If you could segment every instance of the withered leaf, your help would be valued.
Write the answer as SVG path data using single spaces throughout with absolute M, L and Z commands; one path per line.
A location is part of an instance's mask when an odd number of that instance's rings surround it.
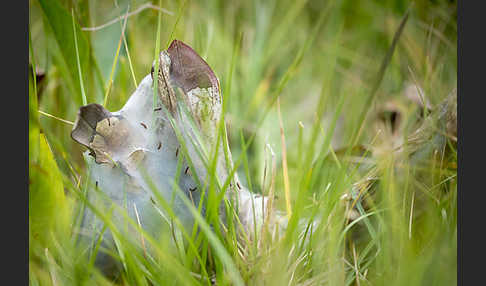
M 96 128 L 98 122 L 104 119 L 112 116 L 113 115 L 100 104 L 93 103 L 85 106 L 80 107 L 71 135 L 72 139 L 88 148 L 90 147 L 89 144 L 93 135 L 95 134 Z
M 189 46 L 178 40 L 173 40 L 167 51 L 171 61 L 170 70 L 171 78 L 177 86 L 181 87 L 186 93 L 193 89 L 198 87 L 203 88 L 207 88 L 212 87 L 219 95 L 219 83 L 217 78 L 212 70 L 206 62 Z

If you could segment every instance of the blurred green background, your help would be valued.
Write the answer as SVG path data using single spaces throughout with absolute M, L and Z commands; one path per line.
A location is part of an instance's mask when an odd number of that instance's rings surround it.
M 266 162 L 270 159 L 267 144 L 274 150 L 277 167 L 275 185 L 278 209 L 285 209 L 281 135 L 276 101 L 279 97 L 286 146 L 291 198 L 294 207 L 303 209 L 331 183 L 335 198 L 340 197 L 353 183 L 366 181 L 370 168 L 344 175 L 342 153 L 354 147 L 371 150 L 365 157 L 362 153 L 354 157 L 371 161 L 381 182 L 376 189 L 378 200 L 364 211 L 385 210 L 376 223 L 382 238 L 367 234 L 356 234 L 357 256 L 372 242 L 371 250 L 358 259 L 360 278 L 355 279 L 356 270 L 345 263 L 336 270 L 328 263 L 316 263 L 314 272 L 303 271 L 292 283 L 306 285 L 456 285 L 456 163 L 454 139 L 437 152 L 424 155 L 427 162 L 415 171 L 414 167 L 407 168 L 406 174 L 392 172 L 396 159 L 391 155 L 425 120 L 422 106 L 410 98 L 424 97 L 432 113 L 457 86 L 457 1 L 377 1 L 257 0 L 239 1 L 88 1 L 30 0 L 29 107 L 30 190 L 29 219 L 39 212 L 45 221 L 31 222 L 31 227 L 50 228 L 54 217 L 60 216 L 59 201 L 74 210 L 79 203 L 68 190 L 81 184 L 86 172 L 82 154 L 85 150 L 70 138 L 71 125 L 44 114 L 73 122 L 85 96 L 87 103 L 103 103 L 108 93 L 107 109 L 113 112 L 121 108 L 139 83 L 149 72 L 156 55 L 176 38 L 193 47 L 212 68 L 220 81 L 230 144 L 234 160 L 244 155 L 245 159 L 239 168 L 240 177 L 253 192 L 268 192 L 262 182 Z M 33 253 L 52 242 L 31 240 L 31 281 L 52 281 L 48 255 L 37 261 Z M 366 105 L 381 64 L 390 47 L 401 20 L 410 7 L 409 17 L 371 105 Z M 104 27 L 100 26 L 124 15 L 128 10 L 135 13 L 128 18 L 122 41 L 123 19 Z M 257 274 L 243 275 L 246 284 L 261 285 Z M 328 250 L 325 256 L 346 258 L 351 253 Z M 336 200 L 324 206 L 327 215 L 339 205 Z M 248 141 L 254 134 L 254 139 L 246 152 L 242 152 L 242 140 Z M 413 237 L 409 239 L 410 217 L 415 219 Z M 268 277 L 277 277 L 279 272 L 270 266 Z M 327 272 L 345 273 L 327 276 L 323 281 L 319 275 Z M 362 122 L 364 128 L 357 141 L 353 141 Z M 279 279 L 270 278 L 264 283 L 279 285 Z M 305 195 L 302 203 L 295 203 L 302 189 Z M 397 197 L 385 198 L 391 188 Z M 334 182 L 345 177 L 343 185 L 335 186 Z M 368 113 L 367 122 L 360 117 L 364 110 Z M 35 84 L 32 75 L 33 64 L 37 75 Z M 64 262 L 58 262 L 60 269 L 67 271 Z M 340 222 L 337 234 L 347 225 Z M 56 259 L 63 261 L 63 255 L 53 254 Z M 446 158 L 445 148 L 453 154 Z M 160 14 L 160 35 L 157 32 Z

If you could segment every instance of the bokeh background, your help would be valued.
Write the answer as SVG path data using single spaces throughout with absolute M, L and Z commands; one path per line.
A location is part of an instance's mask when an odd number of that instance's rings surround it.
M 62 216 L 61 203 L 76 211 L 79 203 L 68 189 L 82 186 L 86 171 L 82 154 L 85 150 L 71 139 L 70 134 L 78 109 L 84 102 L 106 104 L 107 110 L 116 111 L 122 107 L 143 77 L 147 75 L 158 52 L 167 48 L 172 39 L 179 39 L 191 46 L 206 60 L 220 80 L 230 145 L 234 159 L 243 158 L 238 171 L 242 180 L 253 192 L 267 194 L 269 188 L 263 182 L 263 175 L 272 160 L 268 146 L 273 150 L 276 168 L 275 189 L 277 208 L 285 211 L 285 201 L 282 154 L 285 147 L 291 203 L 306 213 L 315 200 L 323 199 L 327 215 L 343 201 L 342 197 L 353 186 L 374 185 L 366 190 L 374 199 L 344 222 L 329 220 L 342 232 L 353 219 L 378 211 L 377 221 L 362 220 L 351 242 L 325 246 L 323 262 L 298 271 L 291 284 L 314 285 L 457 285 L 456 265 L 456 172 L 455 129 L 440 129 L 442 117 L 434 117 L 457 86 L 457 1 L 424 0 L 368 1 L 269 0 L 227 1 L 99 1 L 29 0 L 29 81 L 30 217 L 39 212 L 45 219 L 31 223 L 32 228 L 49 229 L 57 217 Z M 31 238 L 31 282 L 52 283 L 52 261 L 57 261 L 58 271 L 68 273 L 68 259 L 53 250 L 54 254 L 44 256 L 42 249 L 52 241 L 41 233 L 40 240 Z M 269 266 L 265 273 L 252 269 L 261 264 L 240 260 L 239 267 L 249 269 L 243 276 L 246 283 L 255 285 L 287 283 L 290 276 L 280 275 L 278 268 Z M 422 153 L 419 167 L 411 160 L 394 155 L 423 124 L 430 124 L 431 133 L 414 142 L 413 150 L 431 149 Z M 372 92 L 378 73 L 407 9 L 409 16 L 376 93 Z M 361 162 L 357 172 L 342 171 L 349 166 L 351 170 L 356 162 Z M 440 133 L 445 142 L 429 146 Z M 123 37 L 124 14 L 130 11 Z M 335 195 L 320 197 L 326 188 Z M 76 282 L 75 276 L 58 280 Z M 246 151 L 241 146 L 249 140 L 251 144 Z M 279 122 L 277 97 L 283 122 Z M 281 125 L 285 136 L 285 146 L 282 145 Z M 301 202 L 296 202 L 300 192 L 304 194 Z M 33 82 L 34 65 L 37 81 Z

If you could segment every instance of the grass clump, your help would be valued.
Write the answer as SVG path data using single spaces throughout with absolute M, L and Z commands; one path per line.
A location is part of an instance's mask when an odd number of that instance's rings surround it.
M 411 7 L 407 1 L 212 1 L 205 3 L 185 1 L 58 1 L 31 0 L 30 5 L 29 42 L 29 275 L 30 285 L 200 285 L 450 285 L 457 285 L 457 152 L 456 145 L 457 29 L 455 1 L 416 1 Z M 191 45 L 214 70 L 220 81 L 225 129 L 220 125 L 219 135 L 227 132 L 234 163 L 242 183 L 252 192 L 271 196 L 273 206 L 290 220 L 282 230 L 274 234 L 265 232 L 240 237 L 238 221 L 218 228 L 217 205 L 222 199 L 213 192 L 221 187 L 213 179 L 207 189 L 206 214 L 192 208 L 200 230 L 171 234 L 171 222 L 177 226 L 177 218 L 167 205 L 160 210 L 169 223 L 167 235 L 158 239 L 143 231 L 138 221 L 126 218 L 127 224 L 137 229 L 149 252 L 140 251 L 130 237 L 118 233 L 112 217 L 86 202 L 86 192 L 91 184 L 82 147 L 69 137 L 78 108 L 85 103 L 100 103 L 111 111 L 120 109 L 150 69 L 160 50 L 165 49 L 173 39 L 179 39 Z M 116 248 L 109 253 L 121 262 L 121 271 L 114 281 L 102 275 L 76 244 L 76 228 L 85 208 L 92 209 L 115 235 Z M 408 10 L 408 18 L 397 41 L 393 41 Z M 124 216 L 128 209 L 114 207 L 114 211 Z M 100 254 L 109 251 L 100 244 L 95 248 Z M 215 165 L 209 160 L 208 165 L 214 175 Z

